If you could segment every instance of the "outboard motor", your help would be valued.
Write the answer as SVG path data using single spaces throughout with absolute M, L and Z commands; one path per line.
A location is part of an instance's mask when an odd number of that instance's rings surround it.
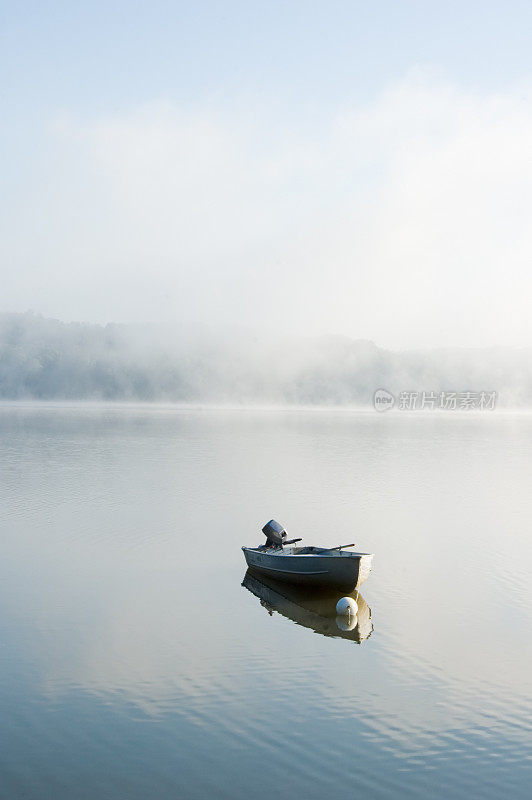
M 285 529 L 276 521 L 272 519 L 261 529 L 266 536 L 267 540 L 266 544 L 260 547 L 267 548 L 273 548 L 282 549 L 283 545 L 289 545 L 301 541 L 301 538 L 297 538 L 288 540 L 286 537 L 287 535 Z
M 269 547 L 282 548 L 283 544 L 286 543 L 286 537 L 287 535 L 285 529 L 276 521 L 272 519 L 261 529 L 267 538 L 266 546 Z

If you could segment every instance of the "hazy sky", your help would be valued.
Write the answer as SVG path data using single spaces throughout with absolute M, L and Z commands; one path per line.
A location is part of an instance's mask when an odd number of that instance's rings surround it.
M 23 2 L 1 2 L 1 263 L 0 310 L 32 310 L 67 320 L 183 322 L 270 328 L 297 334 L 337 333 L 366 338 L 388 347 L 421 347 L 439 345 L 532 344 L 532 2 L 343 1 L 149 2 Z

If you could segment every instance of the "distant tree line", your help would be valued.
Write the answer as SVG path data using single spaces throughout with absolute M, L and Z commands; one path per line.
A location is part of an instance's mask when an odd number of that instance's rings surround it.
M 66 323 L 31 313 L 0 313 L 0 399 L 155 401 L 198 403 L 337 405 L 370 405 L 375 390 L 383 387 L 396 394 L 402 391 L 496 390 L 499 394 L 499 405 L 528 406 L 532 399 L 531 349 L 494 348 L 473 350 L 451 349 L 401 352 L 382 349 L 369 341 L 335 337 L 257 341 L 256 337 L 244 334 L 182 336 L 177 328 L 107 324 Z

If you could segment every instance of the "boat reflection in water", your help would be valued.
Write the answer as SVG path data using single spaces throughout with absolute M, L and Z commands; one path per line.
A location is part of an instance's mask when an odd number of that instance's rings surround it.
M 322 635 L 347 639 L 360 643 L 369 637 L 373 630 L 370 609 L 359 592 L 355 591 L 351 595 L 346 595 L 339 591 L 310 589 L 260 576 L 248 569 L 241 585 L 260 599 L 261 604 L 266 608 L 270 615 L 275 611 L 303 626 L 309 628 Z M 336 616 L 336 605 L 341 596 L 351 596 L 358 604 L 357 616 Z

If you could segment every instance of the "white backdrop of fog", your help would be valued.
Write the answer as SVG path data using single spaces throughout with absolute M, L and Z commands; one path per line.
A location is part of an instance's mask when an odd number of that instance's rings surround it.
M 399 392 L 474 392 L 478 395 L 481 391 L 498 393 L 497 406 L 504 409 L 532 405 L 532 348 L 437 349 L 400 352 L 382 349 L 369 341 L 337 336 L 303 337 L 273 336 L 270 331 L 264 337 L 244 335 L 239 330 L 210 332 L 165 325 L 100 325 L 63 322 L 30 314 L 0 314 L 0 395 L 2 399 L 149 401 L 238 406 L 301 405 L 371 406 L 375 390 L 384 387 L 399 396 Z
M 180 327 L 201 323 L 215 330 L 228 326 L 292 336 L 335 334 L 371 340 L 387 348 L 532 344 L 530 305 L 532 246 L 532 96 L 528 85 L 500 95 L 466 92 L 425 73 L 415 71 L 364 106 L 348 107 L 312 125 L 252 101 L 235 108 L 213 101 L 194 107 L 179 107 L 163 101 L 99 118 L 77 119 L 66 113 L 50 122 L 48 163 L 34 178 L 34 191 L 15 190 L 6 202 L 3 259 L 10 266 L 3 289 L 2 309 L 14 312 L 29 308 L 65 320 L 178 323 Z

